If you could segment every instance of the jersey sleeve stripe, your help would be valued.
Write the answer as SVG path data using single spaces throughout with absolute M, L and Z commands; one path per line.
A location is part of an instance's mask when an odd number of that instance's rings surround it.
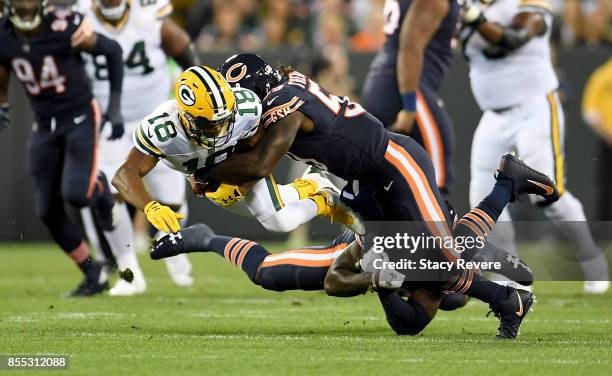
M 173 5 L 170 3 L 160 8 L 157 12 L 157 18 L 160 19 L 167 17 L 173 12 Z
M 521 0 L 519 7 L 523 8 L 524 7 L 533 7 L 542 8 L 550 12 L 554 11 L 553 10 L 551 3 L 547 0 Z
M 136 144 L 145 150 L 150 154 L 158 158 L 163 157 L 163 152 L 152 144 L 146 137 L 142 131 L 140 125 L 136 130 L 135 134 L 135 138 Z

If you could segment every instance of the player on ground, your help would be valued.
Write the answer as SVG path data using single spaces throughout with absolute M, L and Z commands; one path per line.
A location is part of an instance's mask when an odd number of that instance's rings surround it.
M 297 71 L 282 68 L 280 72 L 274 70 L 261 58 L 252 54 L 242 54 L 232 58 L 236 64 L 243 64 L 246 79 L 236 80 L 236 85 L 252 88 L 262 94 L 263 114 L 261 122 L 265 132 L 253 150 L 245 153 L 235 153 L 218 165 L 198 170 L 195 177 L 203 185 L 219 182 L 230 184 L 244 184 L 268 175 L 285 154 L 323 168 L 354 185 L 367 187 L 373 191 L 371 199 L 379 204 L 384 220 L 408 222 L 417 225 L 420 233 L 439 238 L 452 238 L 450 212 L 437 187 L 432 164 L 425 151 L 411 138 L 386 131 L 380 121 L 347 98 L 333 95 Z M 488 303 L 493 311 L 500 317 L 503 338 L 514 338 L 527 311 L 534 298 L 529 292 L 498 285 L 469 270 L 459 271 L 454 269 L 449 274 L 437 275 L 440 289 L 460 292 Z M 543 174 L 528 173 L 529 178 L 540 185 L 535 185 L 503 178 L 497 180 L 493 201 L 497 204 L 479 209 L 481 222 L 494 223 L 505 204 L 498 205 L 508 193 L 541 193 L 553 201 L 557 198 L 553 183 Z M 453 247 L 443 247 L 425 253 L 433 259 L 444 259 L 455 264 L 459 256 Z M 354 208 L 365 220 L 378 220 L 367 213 Z
M 171 90 L 172 79 L 167 66 L 168 59 L 172 58 L 184 69 L 200 63 L 188 34 L 169 18 L 172 11 L 172 4 L 166 0 L 144 2 L 124 0 L 95 0 L 82 2 L 80 8 L 91 21 L 95 31 L 117 41 L 123 49 L 124 73 L 124 94 L 122 98 L 122 108 L 127 132 L 123 137 L 113 142 L 101 141 L 100 146 L 101 171 L 112 178 L 132 146 L 132 135 L 142 119 L 151 113 L 157 105 L 166 101 Z M 133 295 L 144 292 L 146 288 L 145 278 L 138 264 L 132 224 L 126 205 L 119 196 L 114 210 L 116 227 L 106 237 L 114 253 L 120 270 L 130 268 L 134 274 L 134 280 L 129 283 L 120 278 L 110 291 L 110 295 L 119 296 Z M 144 178 L 147 188 L 156 200 L 183 214 L 187 213 L 187 203 L 185 199 L 185 179 L 181 173 L 173 170 L 163 164 L 159 164 Z M 102 105 L 109 102 L 108 65 L 104 56 L 93 56 L 87 60 L 88 73 L 93 83 L 94 94 Z M 185 256 L 168 260 L 168 269 L 173 280 L 179 285 L 189 285 L 193 282 L 189 260 Z M 117 194 L 116 188 L 112 187 L 113 194 Z
M 582 205 L 566 188 L 564 150 L 564 114 L 557 92 L 559 84 L 552 63 L 549 41 L 553 25 L 552 7 L 547 0 L 499 0 L 494 2 L 488 1 L 468 1 L 464 18 L 466 26 L 462 33 L 464 52 L 469 61 L 472 91 L 480 107 L 484 112 L 473 139 L 471 161 L 470 201 L 476 203 L 484 196 L 491 181 L 488 171 L 494 167 L 493 163 L 501 155 L 515 149 L 529 165 L 555 178 L 561 197 L 556 203 L 544 202 L 533 196 L 531 202 L 542 208 L 549 219 L 553 221 L 576 247 L 585 278 L 584 292 L 600 293 L 608 290 L 609 278 L 605 257 L 594 241 L 587 225 Z M 499 244 L 503 249 L 516 250 L 512 231 L 504 229 L 503 237 L 495 237 L 496 242 L 504 240 L 506 244 Z M 507 209 L 500 218 L 510 224 L 511 219 Z
M 452 161 L 454 146 L 454 132 L 451 120 L 439 95 L 439 90 L 453 59 L 452 42 L 458 29 L 460 7 L 457 0 L 386 0 L 384 7 L 386 42 L 373 61 L 365 81 L 362 98 L 365 109 L 382 121 L 385 127 L 389 127 L 392 131 L 412 136 L 426 150 L 434 165 L 438 187 L 445 193 L 453 182 L 454 176 Z
M 150 222 L 162 232 L 178 232 L 180 215 L 153 199 L 144 186 L 142 178 L 161 160 L 171 168 L 189 177 L 199 168 L 215 165 L 224 160 L 236 150 L 247 147 L 257 139 L 261 112 L 261 101 L 251 90 L 239 88 L 232 89 L 218 72 L 202 65 L 190 68 L 181 74 L 176 86 L 176 100 L 167 101 L 145 118 L 134 133 L 134 145 L 125 162 L 119 169 L 113 180 L 114 185 L 126 200 L 145 212 Z M 210 190 L 196 192 L 208 197 L 216 203 L 238 214 L 255 217 L 266 229 L 274 231 L 289 231 L 319 215 L 359 229 L 359 222 L 339 204 L 339 194 L 328 180 L 314 173 L 310 173 L 290 185 L 277 185 L 271 173 L 242 187 L 222 184 Z
M 364 258 L 363 240 L 348 230 L 326 246 L 306 247 L 273 254 L 257 243 L 239 238 L 218 236 L 206 225 L 196 224 L 175 234 L 170 234 L 158 240 L 151 249 L 151 258 L 156 259 L 192 252 L 213 252 L 244 271 L 252 282 L 272 291 L 301 290 L 325 290 L 330 295 L 347 297 L 362 294 L 371 289 L 377 290 L 391 326 L 398 334 L 417 334 L 432 320 L 438 308 L 448 310 L 459 308 L 467 302 L 466 296 L 456 293 L 444 293 L 438 289 L 413 286 L 410 282 L 402 284 L 403 278 L 393 270 L 378 269 L 372 265 L 374 258 L 382 258 L 371 250 Z M 483 223 L 482 210 L 490 211 L 496 208 L 498 213 L 513 198 L 513 192 L 503 185 L 499 185 L 475 208 L 457 222 L 454 234 L 485 238 L 495 223 Z M 519 260 L 489 244 L 483 248 L 466 250 L 464 256 L 473 261 L 499 261 L 503 264 L 500 273 L 513 280 L 531 283 L 533 277 L 529 269 Z M 531 174 L 521 171 L 520 162 L 507 155 L 496 178 L 512 180 L 512 185 Z M 409 288 L 412 292 L 408 301 L 402 299 L 399 287 Z M 387 280 L 390 274 L 399 277 L 392 284 Z
M 69 295 L 82 296 L 97 294 L 108 288 L 107 278 L 100 265 L 91 257 L 80 225 L 66 213 L 65 203 L 77 208 L 89 206 L 100 225 L 108 231 L 112 228 L 112 198 L 108 193 L 109 188 L 104 177 L 98 178 L 96 162 L 97 143 L 101 120 L 100 107 L 94 102 L 80 51 L 106 56 L 109 63 L 110 100 L 104 110 L 105 123 L 109 123 L 111 140 L 120 137 L 123 132 L 123 123 L 120 106 L 123 73 L 120 45 L 99 34 L 92 34 L 83 39 L 83 28 L 87 27 L 82 14 L 61 10 L 45 13 L 45 2 L 37 0 L 12 0 L 7 2 L 6 16 L 0 19 L 0 108 L 2 128 L 8 127 L 8 105 L 7 91 L 10 68 L 27 91 L 35 117 L 29 149 L 29 169 L 33 179 L 37 215 L 48 228 L 54 240 L 79 267 L 85 275 L 84 281 Z M 74 40 L 83 40 L 75 46 Z

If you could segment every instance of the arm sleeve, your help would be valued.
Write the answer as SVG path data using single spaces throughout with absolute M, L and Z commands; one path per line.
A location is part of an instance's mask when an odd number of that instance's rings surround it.
M 122 51 L 121 47 L 117 42 L 106 37 L 98 33 L 96 43 L 92 50 L 90 51 L 92 55 L 105 55 L 108 66 L 110 89 L 110 93 L 121 93 L 123 80 L 123 68 Z

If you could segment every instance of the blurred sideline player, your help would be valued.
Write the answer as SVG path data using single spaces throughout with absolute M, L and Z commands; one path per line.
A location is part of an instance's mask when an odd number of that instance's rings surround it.
M 603 293 L 609 288 L 609 278 L 605 256 L 595 243 L 588 227 L 582 205 L 566 188 L 564 150 L 564 114 L 557 93 L 559 83 L 552 64 L 549 41 L 553 25 L 552 7 L 547 0 L 513 0 L 483 1 L 467 0 L 462 37 L 466 56 L 469 62 L 472 91 L 480 107 L 484 112 L 473 139 L 471 161 L 470 203 L 475 203 L 484 197 L 491 182 L 489 171 L 494 168 L 496 159 L 505 153 L 514 150 L 531 166 L 555 178 L 561 197 L 558 202 L 547 204 L 532 195 L 531 202 L 543 208 L 545 214 L 568 238 L 577 247 L 577 256 L 584 273 L 584 290 L 588 293 Z M 508 223 L 501 234 L 498 228 L 496 240 L 505 244 L 497 244 L 508 250 L 516 250 L 510 215 L 506 209 L 500 218 Z
M 112 229 L 112 199 L 104 175 L 98 178 L 97 155 L 98 134 L 102 119 L 98 105 L 93 99 L 80 51 L 85 51 L 95 55 L 105 55 L 109 63 L 110 99 L 106 105 L 104 118 L 112 140 L 119 138 L 124 131 L 120 105 L 123 74 L 120 45 L 99 34 L 85 33 L 89 26 L 81 14 L 63 10 L 45 12 L 45 1 L 33 0 L 12 0 L 7 2 L 6 16 L 0 19 L 0 129 L 8 127 L 7 89 L 10 68 L 25 88 L 31 103 L 35 120 L 29 146 L 29 170 L 34 182 L 36 214 L 48 228 L 53 239 L 79 267 L 85 276 L 84 281 L 69 295 L 82 296 L 97 294 L 108 288 L 107 277 L 100 264 L 91 258 L 80 224 L 66 212 L 65 203 L 75 208 L 91 207 L 94 217 L 102 228 Z
M 393 131 L 413 137 L 427 152 L 434 165 L 438 187 L 445 193 L 453 183 L 454 175 L 452 160 L 454 145 L 454 131 L 452 122 L 438 94 L 439 90 L 453 59 L 452 42 L 458 30 L 460 7 L 457 0 L 386 0 L 384 8 L 386 42 L 373 61 L 365 81 L 362 98 L 363 106 Z
M 197 64 L 199 60 L 187 34 L 168 17 L 172 11 L 172 4 L 166 0 L 148 2 L 125 0 L 84 0 L 78 6 L 91 21 L 95 31 L 117 41 L 123 49 L 124 73 L 124 93 L 122 101 L 122 110 L 126 125 L 126 134 L 118 140 L 111 142 L 101 141 L 100 146 L 101 169 L 111 178 L 126 157 L 132 145 L 131 136 L 143 118 L 167 99 L 172 80 L 167 65 L 168 58 L 172 58 L 184 68 Z M 115 256 L 120 270 L 130 268 L 135 275 L 131 284 L 120 278 L 110 291 L 111 295 L 125 296 L 144 292 L 146 288 L 145 278 L 138 264 L 132 223 L 125 202 L 119 197 L 114 210 L 116 228 L 105 236 Z M 186 179 L 181 175 L 161 163 L 146 176 L 145 181 L 153 197 L 159 201 L 186 215 L 188 206 L 185 197 Z M 103 104 L 109 101 L 109 87 L 107 83 L 108 67 L 104 56 L 96 56 L 87 60 L 88 73 L 93 83 L 94 96 Z M 192 285 L 191 266 L 186 256 L 167 260 L 169 274 L 178 286 Z M 88 233 L 95 237 L 95 232 L 91 227 Z M 113 186 L 113 193 L 118 194 Z
M 349 182 L 342 193 L 353 209 L 368 221 L 386 221 L 381 230 L 388 233 L 390 222 L 395 221 L 399 231 L 406 231 L 406 226 L 411 226 L 422 235 L 453 239 L 456 233 L 452 230 L 452 213 L 437 187 L 433 166 L 427 154 L 412 138 L 386 131 L 381 122 L 347 97 L 339 97 L 328 92 L 306 76 L 290 68 L 273 69 L 266 61 L 254 54 L 240 54 L 235 57 L 236 64 L 241 61 L 245 70 L 243 79 L 236 80 L 235 84 L 256 90 L 262 101 L 264 115 L 262 119 L 263 135 L 252 151 L 235 153 L 219 164 L 198 170 L 196 176 L 199 184 L 213 184 L 219 182 L 230 184 L 244 184 L 268 175 L 284 155 L 318 166 Z M 500 320 L 499 338 L 515 338 L 522 321 L 535 297 L 529 292 L 495 284 L 470 269 L 458 270 L 453 267 L 451 271 L 426 270 L 423 277 L 433 282 L 433 288 L 461 293 L 488 303 L 491 309 Z M 473 220 L 481 226 L 480 230 L 471 223 L 458 224 L 458 230 L 481 236 L 487 234 L 506 204 L 523 192 L 538 193 L 553 201 L 559 198 L 551 179 L 531 169 L 511 155 L 505 155 L 493 191 L 476 210 Z M 433 246 L 421 252 L 429 261 L 438 260 L 455 263 L 461 256 L 453 246 Z M 372 205 L 379 205 L 379 211 L 366 211 L 356 205 L 360 195 Z M 515 173 L 523 177 L 518 180 L 510 178 Z M 537 181 L 537 185 L 528 184 L 526 179 Z M 370 237 L 380 232 L 370 229 Z
M 176 233 L 180 228 L 178 221 L 181 215 L 152 198 L 143 183 L 143 178 L 161 161 L 171 168 L 189 177 L 198 169 L 218 164 L 236 151 L 249 148 L 257 140 L 262 106 L 259 97 L 250 90 L 238 87 L 233 90 L 218 71 L 205 66 L 194 66 L 183 72 L 176 84 L 176 98 L 163 103 L 144 119 L 133 135 L 134 146 L 113 179 L 113 184 L 127 201 L 146 214 L 148 220 L 160 231 Z M 199 186 L 193 185 L 197 195 L 205 195 L 215 203 L 235 213 L 256 218 L 267 230 L 287 232 L 319 215 L 324 216 L 347 225 L 358 225 L 357 219 L 345 212 L 339 202 L 339 192 L 322 173 L 311 172 L 293 183 L 286 185 L 277 185 L 272 175 L 267 176 L 248 186 L 241 187 L 224 184 L 203 191 Z M 237 67 L 236 75 L 246 71 Z

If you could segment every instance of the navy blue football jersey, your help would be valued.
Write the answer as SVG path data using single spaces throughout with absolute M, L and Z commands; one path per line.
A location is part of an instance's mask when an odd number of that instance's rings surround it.
M 441 83 L 450 67 L 453 56 L 452 41 L 457 35 L 460 28 L 460 6 L 457 0 L 449 0 L 450 5 L 449 12 L 442 22 L 439 28 L 426 48 L 421 82 L 438 92 Z M 391 69 L 395 70 L 399 45 L 399 37 L 402 24 L 413 0 L 386 0 L 384 8 L 385 25 L 384 29 L 386 40 L 382 49 L 376 57 L 373 64 L 373 68 L 386 69 Z
M 78 29 L 83 19 L 81 14 L 65 10 L 57 10 L 44 16 L 42 22 L 42 32 L 37 36 L 26 38 L 18 36 L 9 20 L 5 17 L 0 18 L 0 63 L 13 71 L 18 80 L 22 83 L 29 97 L 33 111 L 41 118 L 60 117 L 64 114 L 69 114 L 89 104 L 93 97 L 88 79 L 80 52 L 72 48 L 70 43 L 72 34 Z
M 260 123 L 264 128 L 273 127 L 274 123 L 294 112 L 299 111 L 311 118 L 315 124 L 315 129 L 308 133 L 299 131 L 288 154 L 293 158 L 329 171 L 345 180 L 360 179 L 373 173 L 378 163 L 384 156 L 389 139 L 388 135 L 381 122 L 362 108 L 359 104 L 351 102 L 348 98 L 333 95 L 299 72 L 293 71 L 284 77 L 280 85 L 272 89 L 262 102 L 263 114 Z

